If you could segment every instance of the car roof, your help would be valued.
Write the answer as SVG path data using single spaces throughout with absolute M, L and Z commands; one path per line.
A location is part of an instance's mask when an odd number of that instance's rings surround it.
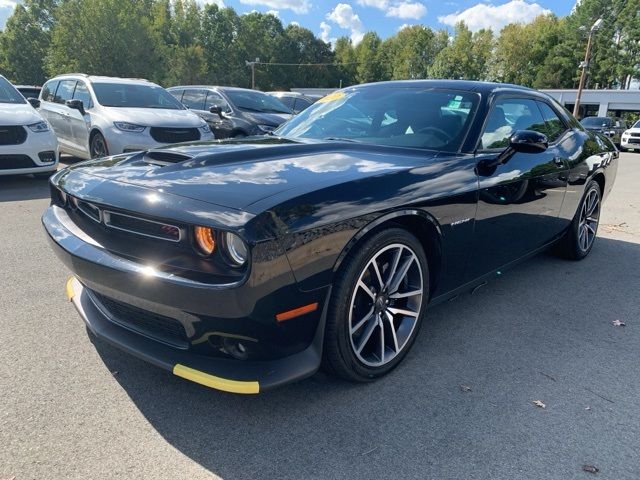
M 154 84 L 148 80 L 136 78 L 124 78 L 118 77 L 100 76 L 88 75 L 80 73 L 72 73 L 70 74 L 64 74 L 56 76 L 52 80 L 74 79 L 83 78 L 87 80 L 92 83 L 110 83 L 133 84 L 139 84 L 143 83 L 148 84 Z
M 183 85 L 179 86 L 174 86 L 167 88 L 167 90 L 178 89 L 191 89 L 195 88 L 204 89 L 212 89 L 224 91 L 246 91 L 251 92 L 266 93 L 261 91 L 257 90 L 238 87 L 220 86 L 212 85 Z
M 402 80 L 388 81 L 364 84 L 346 88 L 353 89 L 383 87 L 387 87 L 440 88 L 447 88 L 465 90 L 486 94 L 498 90 L 516 90 L 531 93 L 541 93 L 536 90 L 526 87 L 514 84 L 491 82 L 468 80 L 451 80 L 437 79 L 433 80 Z
M 265 93 L 276 96 L 290 96 L 301 97 L 305 97 L 307 96 L 299 92 L 279 91 L 268 91 L 270 92 L 265 92 Z
M 14 85 L 14 87 L 18 89 L 21 88 L 37 89 L 41 89 L 42 88 L 41 86 L 27 85 Z

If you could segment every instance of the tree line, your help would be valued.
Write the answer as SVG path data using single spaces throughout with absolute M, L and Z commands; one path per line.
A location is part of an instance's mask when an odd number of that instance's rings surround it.
M 256 65 L 256 87 L 263 90 L 286 89 L 293 87 L 335 87 L 367 82 L 397 79 L 443 78 L 488 80 L 513 83 L 538 88 L 574 88 L 578 80 L 590 27 L 599 18 L 603 19 L 602 27 L 593 35 L 593 53 L 589 69 L 589 87 L 628 88 L 632 78 L 640 76 L 640 0 L 581 0 L 569 16 L 542 15 L 529 24 L 509 24 L 499 32 L 488 30 L 471 31 L 464 23 L 459 23 L 452 34 L 444 29 L 435 31 L 422 25 L 408 26 L 383 41 L 375 32 L 367 32 L 356 46 L 346 37 L 339 38 L 333 46 L 316 37 L 312 31 L 295 24 L 284 25 L 276 15 L 255 12 L 239 15 L 231 8 L 219 8 L 216 4 L 199 5 L 193 0 L 26 0 L 17 6 L 0 35 L 0 72 L 15 83 L 40 85 L 55 74 L 75 72 L 102 75 L 146 78 L 166 86 L 178 84 L 211 84 L 247 87 L 251 85 L 250 71 L 245 62 L 259 58 L 262 63 L 301 64 L 308 65 Z

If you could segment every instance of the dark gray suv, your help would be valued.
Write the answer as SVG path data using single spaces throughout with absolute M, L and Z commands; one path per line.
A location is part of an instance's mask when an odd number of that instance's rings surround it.
M 166 89 L 184 105 L 206 121 L 217 139 L 224 138 L 267 134 L 292 117 L 292 111 L 279 100 L 262 92 L 254 90 L 230 87 L 208 86 L 177 86 Z

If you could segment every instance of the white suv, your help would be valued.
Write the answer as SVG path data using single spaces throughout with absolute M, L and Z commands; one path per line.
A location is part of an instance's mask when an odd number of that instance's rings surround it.
M 0 175 L 31 174 L 38 176 L 48 176 L 57 169 L 58 159 L 58 143 L 49 125 L 34 108 L 4 77 L 0 76 Z
M 43 87 L 40 97 L 41 104 L 40 111 L 49 122 L 57 135 L 61 151 L 82 158 L 94 158 L 152 148 L 168 144 L 215 139 L 209 127 L 200 117 L 187 109 L 163 88 L 145 80 L 90 76 L 82 74 L 70 74 L 56 77 L 48 81 Z

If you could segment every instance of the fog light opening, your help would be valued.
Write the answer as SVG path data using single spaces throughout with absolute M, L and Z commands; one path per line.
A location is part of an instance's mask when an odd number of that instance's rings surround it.
M 224 352 L 228 354 L 234 358 L 240 360 L 245 360 L 248 358 L 249 354 L 247 347 L 240 341 L 236 339 L 232 338 L 225 337 L 223 340 L 223 348 Z

